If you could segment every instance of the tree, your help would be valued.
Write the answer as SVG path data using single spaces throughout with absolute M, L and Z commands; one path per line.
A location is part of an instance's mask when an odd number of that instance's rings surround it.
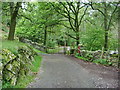
M 20 6 L 21 6 L 21 2 L 17 2 L 14 8 L 14 4 L 16 3 L 13 2 L 8 3 L 10 4 L 10 13 L 11 17 L 10 24 L 10 28 L 8 38 L 8 40 L 14 40 L 15 29 L 16 25 L 16 20 Z
M 49 33 L 48 31 L 51 31 L 47 29 L 51 28 L 49 27 L 53 27 L 52 28 L 59 24 L 59 18 L 60 18 L 58 14 L 58 12 L 57 14 L 53 8 L 50 3 L 41 2 L 43 3 L 41 3 L 40 1 L 38 4 L 39 9 L 39 13 L 38 13 L 40 17 L 40 20 L 38 21 L 40 25 L 41 24 L 44 26 L 42 27 L 44 31 L 44 38 L 43 45 L 47 47 L 47 40 Z
M 53 8 L 50 3 L 44 2 L 40 2 L 36 3 L 29 3 L 29 6 L 28 4 L 26 8 L 22 13 L 22 16 L 21 13 L 18 15 L 23 17 L 20 19 L 19 19 L 17 27 L 17 34 L 18 36 L 27 38 L 35 42 L 41 43 L 42 44 L 47 47 L 47 43 L 49 42 L 46 42 L 50 39 L 53 39 L 50 37 L 52 37 L 51 33 L 57 33 L 55 32 L 59 30 L 54 30 L 54 27 L 58 25 L 59 24 L 59 20 L 60 16 Z M 32 10 L 31 9 L 34 7 L 34 10 Z M 30 12 L 29 12 L 30 10 L 32 11 Z
M 26 8 L 31 5 L 32 5 L 32 4 L 25 2 L 27 3 L 23 2 L 15 2 L 17 3 L 13 2 L 2 2 L 2 11 L 3 9 L 2 14 L 2 19 L 3 17 L 2 21 L 2 25 L 3 24 L 9 27 L 8 41 L 9 40 L 14 40 L 15 31 L 17 22 L 23 17 L 26 19 L 27 19 L 32 22 L 33 21 L 29 18 L 27 17 L 29 16 L 24 15 L 24 11 L 29 11 L 30 12 L 32 10 L 30 7 L 31 10 L 28 10 L 29 8 Z
M 117 2 L 117 6 L 115 2 L 115 4 L 113 3 L 108 3 L 104 2 L 100 3 L 91 3 L 93 2 L 89 3 L 89 4 L 93 10 L 96 10 L 100 12 L 103 16 L 104 20 L 103 19 L 104 23 L 104 28 L 105 32 L 104 39 L 104 50 L 107 51 L 108 49 L 108 31 L 109 31 L 112 24 L 112 20 L 115 13 L 117 9 L 118 4 Z M 92 5 L 96 4 L 98 6 L 103 5 L 103 10 L 101 10 L 97 7 L 96 9 L 95 6 Z M 113 11 L 109 14 L 111 15 L 108 15 L 109 7 L 114 7 Z
M 73 31 L 76 35 L 77 36 L 72 36 L 72 35 L 66 32 L 66 36 L 67 35 L 72 38 L 76 40 L 76 45 L 80 44 L 79 43 L 80 38 L 79 34 L 80 30 L 80 26 L 82 22 L 84 16 L 85 16 L 88 6 L 84 5 L 80 1 L 78 2 L 59 2 L 59 4 L 52 4 L 52 5 L 59 14 L 62 15 L 65 19 L 66 17 L 69 23 L 69 26 L 65 25 L 63 26 L 65 26 Z M 84 12 L 83 13 L 83 14 L 80 13 Z

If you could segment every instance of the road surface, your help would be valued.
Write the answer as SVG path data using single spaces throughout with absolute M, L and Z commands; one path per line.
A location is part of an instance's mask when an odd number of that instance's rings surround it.
M 29 84 L 27 88 L 114 88 L 118 87 L 118 84 L 117 71 L 110 69 L 112 71 L 108 71 L 110 70 L 105 68 L 105 67 L 85 62 L 81 60 L 79 60 L 73 57 L 60 54 L 46 54 L 42 55 L 43 59 L 41 67 L 37 75 L 36 76 L 35 80 Z M 103 70 L 102 71 L 100 67 L 102 67 Z

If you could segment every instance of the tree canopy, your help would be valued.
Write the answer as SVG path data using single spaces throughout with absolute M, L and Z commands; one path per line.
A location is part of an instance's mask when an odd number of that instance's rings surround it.
M 2 5 L 3 12 L 2 13 L 2 19 L 3 17 L 2 23 L 3 25 L 8 27 L 9 28 L 9 32 L 8 39 L 10 40 L 14 40 L 14 34 L 17 36 L 27 38 L 31 40 L 42 44 L 46 46 L 49 46 L 62 45 L 66 42 L 66 45 L 72 45 L 73 42 L 76 47 L 79 44 L 83 44 L 85 45 L 85 49 L 92 50 L 96 50 L 104 48 L 105 52 L 107 50 L 114 49 L 115 51 L 118 47 L 117 42 L 118 44 L 117 37 L 117 18 L 118 6 L 118 2 L 103 2 L 95 3 L 91 2 L 87 3 L 83 2 L 34 2 L 36 3 L 24 2 L 15 3 L 7 2 L 3 2 Z M 3 30 L 8 31 L 4 27 Z

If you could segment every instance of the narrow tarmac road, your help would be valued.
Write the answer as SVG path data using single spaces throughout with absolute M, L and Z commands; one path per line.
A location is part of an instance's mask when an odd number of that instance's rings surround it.
M 40 70 L 37 75 L 34 81 L 29 84 L 27 88 L 114 88 L 118 87 L 118 80 L 115 75 L 117 75 L 118 74 L 113 72 L 112 74 L 116 74 L 112 76 L 114 77 L 109 78 L 100 76 L 99 73 L 90 73 L 98 70 L 96 66 L 96 69 L 89 70 L 81 65 L 84 65 L 81 63 L 87 63 L 85 62 L 79 63 L 72 59 L 75 59 L 73 58 L 69 58 L 71 57 L 60 54 L 44 54 L 46 55 L 42 55 L 43 59 L 42 64 Z M 106 75 L 106 72 L 102 73 L 102 71 L 101 69 L 101 73 Z M 90 65 L 92 65 L 91 63 Z M 92 71 L 93 70 L 95 71 Z

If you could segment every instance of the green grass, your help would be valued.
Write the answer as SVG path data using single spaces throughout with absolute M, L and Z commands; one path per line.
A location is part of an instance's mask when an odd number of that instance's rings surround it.
M 37 55 L 33 58 L 36 60 L 32 62 L 33 66 L 34 67 L 31 67 L 32 72 L 37 72 L 38 71 L 41 64 L 42 57 Z
M 61 49 L 58 47 L 59 48 L 51 49 L 47 49 L 47 53 L 50 54 L 58 53 Z
M 108 62 L 107 59 L 96 59 L 98 60 L 94 60 L 93 63 L 106 65 L 111 65 L 112 63 L 113 62 Z
M 32 82 L 35 77 L 35 75 L 28 75 L 25 77 L 20 78 L 20 82 L 15 86 L 11 87 L 14 88 L 26 88 L 29 83 Z
M 19 53 L 18 52 L 18 47 L 27 45 L 23 43 L 15 40 L 13 41 L 3 40 L 5 41 L 0 41 L 0 42 L 2 46 L 0 49 L 0 50 L 5 49 L 7 49 L 11 51 L 15 54 Z
M 88 59 L 81 56 L 79 56 L 75 55 L 76 58 L 86 61 L 88 61 Z
M 32 47 L 30 48 L 33 48 L 34 51 L 38 53 L 44 53 L 45 55 L 45 52 L 39 50 Z
M 0 81 L 0 90 L 2 89 L 2 81 Z
M 17 49 L 18 51 L 18 47 L 23 46 L 27 46 L 27 44 L 20 42 L 16 40 L 13 41 L 5 40 L 4 41 L 0 41 L 0 45 L 2 45 L 0 49 L 1 51 L 4 47 L 4 49 L 8 49 L 14 53 L 18 53 Z M 40 53 L 46 53 L 42 51 L 41 51 L 30 46 L 28 47 L 31 47 L 35 52 Z
M 22 77 L 19 79 L 20 81 L 17 85 L 13 86 L 9 83 L 4 83 L 6 84 L 2 85 L 2 88 L 26 88 L 27 85 L 31 82 L 32 82 L 35 77 L 35 75 L 27 75 L 26 77 Z

